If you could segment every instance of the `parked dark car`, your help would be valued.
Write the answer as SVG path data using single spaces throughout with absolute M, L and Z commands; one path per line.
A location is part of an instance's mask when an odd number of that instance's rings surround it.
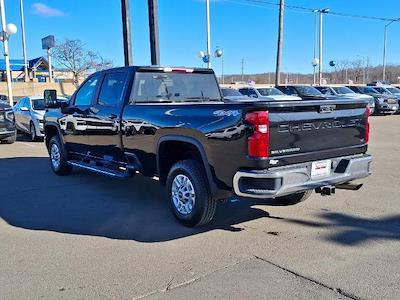
M 12 108 L 6 102 L 2 101 L 0 101 L 0 142 L 2 143 L 6 143 L 11 144 L 15 142 L 16 138 L 16 134 L 15 117 Z
M 318 90 L 314 87 L 306 85 L 283 85 L 275 87 L 284 93 L 288 95 L 294 96 L 298 96 L 304 100 L 332 100 L 337 98 L 337 97 L 329 95 L 325 95 L 323 94 Z
M 381 94 L 371 86 L 348 86 L 348 88 L 349 88 L 355 92 L 361 94 L 366 94 L 371 96 L 374 97 L 375 103 L 375 112 L 378 114 L 392 114 L 398 111 L 399 109 L 399 105 L 398 101 L 396 97 L 392 95 Z
M 168 189 L 168 202 L 173 213 L 179 221 L 188 226 L 202 225 L 212 221 L 218 201 L 231 197 L 272 199 L 289 205 L 307 199 L 314 189 L 325 196 L 334 192 L 336 188 L 357 189 L 361 186 L 350 182 L 370 175 L 371 156 L 366 154 L 369 137 L 369 110 L 367 101 L 356 101 L 335 99 L 320 101 L 278 101 L 224 102 L 214 72 L 209 69 L 146 67 L 125 67 L 98 72 L 90 76 L 77 90 L 68 103 L 59 102 L 55 91 L 46 91 L 44 97 L 48 110 L 45 115 L 45 143 L 49 153 L 52 170 L 59 175 L 68 175 L 76 167 L 119 178 L 127 178 L 139 172 L 145 176 L 156 177 Z

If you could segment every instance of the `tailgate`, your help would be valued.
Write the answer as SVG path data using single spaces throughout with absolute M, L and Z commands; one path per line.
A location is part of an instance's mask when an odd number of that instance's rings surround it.
M 305 154 L 318 153 L 322 154 L 312 156 L 316 159 L 332 156 L 344 155 L 365 152 L 366 148 L 366 143 L 365 139 L 367 118 L 366 109 L 368 101 L 362 100 L 347 100 L 308 101 L 284 102 L 276 103 L 269 108 L 270 128 L 270 157 L 289 156 L 301 156 Z

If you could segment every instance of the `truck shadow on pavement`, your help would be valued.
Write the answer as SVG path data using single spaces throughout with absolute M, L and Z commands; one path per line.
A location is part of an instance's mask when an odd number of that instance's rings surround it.
M 198 228 L 187 228 L 181 225 L 173 216 L 168 207 L 165 191 L 156 181 L 140 176 L 126 180 L 118 180 L 82 171 L 76 170 L 69 176 L 61 177 L 54 175 L 50 168 L 48 158 L 41 157 L 0 159 L 0 189 L 2 193 L 0 200 L 0 218 L 12 226 L 33 230 L 52 231 L 62 233 L 105 237 L 113 239 L 134 240 L 142 242 L 156 242 L 167 241 L 185 237 L 216 229 L 235 231 L 243 230 L 238 224 L 251 220 L 262 218 L 281 218 L 271 216 L 265 211 L 251 206 L 263 203 L 259 201 L 228 201 L 219 205 L 214 221 L 207 226 Z
M 285 219 L 285 221 L 290 222 L 295 224 L 325 229 L 330 229 L 329 233 L 325 238 L 329 241 L 348 246 L 353 246 L 373 240 L 400 240 L 400 215 L 393 215 L 378 219 L 369 219 L 340 213 L 326 212 L 316 216 L 324 221 L 310 221 Z

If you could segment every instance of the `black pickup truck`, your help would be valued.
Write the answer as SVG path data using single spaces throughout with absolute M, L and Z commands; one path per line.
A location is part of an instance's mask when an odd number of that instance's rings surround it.
M 186 226 L 202 225 L 212 221 L 218 201 L 232 197 L 268 199 L 274 198 L 287 203 L 295 203 L 306 199 L 313 190 L 322 194 L 334 193 L 335 188 L 358 189 L 361 185 L 350 182 L 356 179 L 367 177 L 370 173 L 371 156 L 366 154 L 369 135 L 369 116 L 368 101 L 334 99 L 319 101 L 300 101 L 238 102 L 224 103 L 214 72 L 209 69 L 146 67 L 124 67 L 99 72 L 89 76 L 70 99 L 69 103 L 58 103 L 55 91 L 44 91 L 47 110 L 45 117 L 45 142 L 49 152 L 52 169 L 58 176 L 71 173 L 72 166 L 115 177 L 125 178 L 137 173 L 158 178 L 159 182 L 167 187 L 169 203 L 174 215 Z

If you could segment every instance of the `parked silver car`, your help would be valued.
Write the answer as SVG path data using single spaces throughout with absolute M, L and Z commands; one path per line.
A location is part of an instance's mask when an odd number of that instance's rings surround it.
M 316 90 L 317 89 L 322 93 L 326 95 L 329 95 L 341 97 L 352 99 L 357 99 L 366 100 L 370 101 L 368 105 L 370 109 L 370 113 L 373 114 L 375 111 L 375 104 L 374 97 L 364 94 L 360 94 L 355 92 L 349 88 L 344 86 L 315 86 Z
M 240 88 L 239 91 L 240 93 L 249 97 L 259 99 L 260 101 L 275 100 L 279 101 L 280 100 L 301 100 L 301 98 L 297 96 L 287 95 L 282 92 L 276 88 L 274 87 L 263 87 L 257 88 L 251 87 L 248 87 L 244 88 Z
M 45 105 L 43 97 L 39 96 L 33 96 L 21 98 L 18 102 L 13 108 L 15 116 L 17 130 L 21 131 L 30 135 L 30 140 L 34 141 L 41 137 L 44 137 L 44 132 L 43 123 L 45 111 Z M 61 101 L 68 101 L 68 98 L 59 97 L 58 100 Z

